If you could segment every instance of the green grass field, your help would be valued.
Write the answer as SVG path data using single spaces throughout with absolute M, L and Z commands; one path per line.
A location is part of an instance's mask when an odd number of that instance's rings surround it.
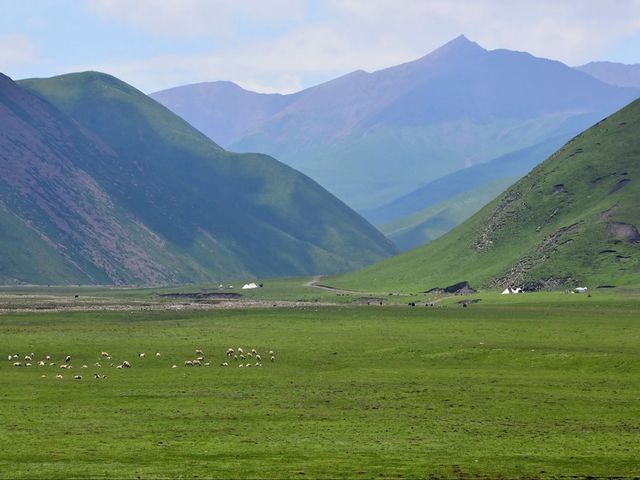
M 508 298 L 485 294 L 481 302 L 464 309 L 449 300 L 440 308 L 348 305 L 322 308 L 218 310 L 203 311 L 15 313 L 0 316 L 0 432 L 3 442 L 0 464 L 0 478 L 393 478 L 475 478 L 544 478 L 562 476 L 640 476 L 640 318 L 637 297 L 624 292 L 598 296 L 535 294 Z M 263 353 L 273 348 L 278 359 L 259 368 L 219 367 L 227 347 L 254 347 Z M 70 353 L 74 370 L 37 366 L 37 361 L 47 353 L 57 362 Z M 112 354 L 114 363 L 129 359 L 133 368 L 93 367 L 103 349 Z M 184 368 L 184 361 L 195 357 L 195 348 L 202 348 L 211 367 Z M 35 352 L 32 368 L 13 367 L 7 356 Z M 93 379 L 94 372 L 108 375 L 104 380 Z

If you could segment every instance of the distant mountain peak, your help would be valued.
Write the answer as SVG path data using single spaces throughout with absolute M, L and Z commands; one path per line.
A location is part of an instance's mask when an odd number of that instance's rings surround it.
M 469 51 L 486 52 L 486 49 L 485 49 L 477 43 L 469 39 L 464 35 L 459 35 L 459 36 L 448 42 L 433 52 L 440 52 L 438 51 L 446 52 Z

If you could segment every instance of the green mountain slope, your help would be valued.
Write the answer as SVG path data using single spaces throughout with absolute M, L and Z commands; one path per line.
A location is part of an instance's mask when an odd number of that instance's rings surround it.
M 214 280 L 231 276 L 271 276 L 343 271 L 379 260 L 393 252 L 393 245 L 367 222 L 309 178 L 265 155 L 228 153 L 170 111 L 132 87 L 111 76 L 93 71 L 44 79 L 23 80 L 19 87 L 4 76 L 0 85 L 3 124 L 11 125 L 14 133 L 0 136 L 0 163 L 13 174 L 0 180 L 0 198 L 9 216 L 30 227 L 75 275 L 57 268 L 59 276 L 22 274 L 31 270 L 25 265 L 11 272 L 0 272 L 0 279 L 39 282 L 60 281 L 98 283 L 166 283 Z
M 503 288 L 507 286 L 522 286 L 528 289 L 551 288 L 584 284 L 590 286 L 640 283 L 640 123 L 640 100 L 635 102 L 579 135 L 463 224 L 434 242 L 356 272 L 332 279 L 331 285 L 377 291 L 402 290 L 418 291 L 466 280 L 476 287 Z
M 518 177 L 503 177 L 497 180 L 491 181 L 435 205 L 381 226 L 380 229 L 402 252 L 435 240 L 466 220 L 494 198 L 506 188 L 516 181 Z

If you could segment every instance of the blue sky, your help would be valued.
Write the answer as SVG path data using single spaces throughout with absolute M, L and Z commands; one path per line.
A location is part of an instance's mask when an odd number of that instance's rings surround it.
M 608 60 L 626 63 L 640 63 L 640 0 L 242 0 L 0 0 L 0 71 L 14 78 L 45 76 L 90 69 L 111 73 L 147 92 L 182 84 L 213 80 L 230 80 L 257 91 L 292 92 L 358 69 L 374 70 L 418 58 L 463 33 L 487 49 L 500 48 L 528 51 L 535 55 L 560 60 L 570 65 L 582 64 L 592 60 Z

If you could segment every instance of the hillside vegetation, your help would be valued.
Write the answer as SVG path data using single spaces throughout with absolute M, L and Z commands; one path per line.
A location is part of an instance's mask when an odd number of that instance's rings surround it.
M 344 271 L 384 258 L 394 251 L 391 243 L 361 217 L 307 177 L 265 155 L 229 153 L 161 105 L 129 85 L 107 74 L 88 72 L 43 79 L 24 80 L 18 85 L 6 77 L 0 77 L 0 161 L 5 173 L 0 181 L 0 245 L 13 254 L 0 263 L 0 283 L 181 283 L 243 277 L 307 274 Z
M 411 290 L 419 291 L 467 280 L 475 287 L 494 288 L 521 286 L 527 289 L 554 288 L 579 285 L 600 286 L 638 283 L 640 271 L 640 152 L 640 100 L 635 102 L 579 135 L 463 224 L 436 241 L 365 269 L 333 279 L 328 283 L 337 286 L 375 291 Z

